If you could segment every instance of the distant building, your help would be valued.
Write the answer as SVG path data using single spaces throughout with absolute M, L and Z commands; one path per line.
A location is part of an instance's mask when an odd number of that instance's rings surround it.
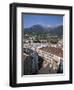
M 62 39 L 60 40 L 59 40 L 57 44 L 57 48 L 61 48 L 63 51 L 63 39 Z
M 40 40 L 42 39 L 38 40 L 42 43 L 47 43 L 47 40 L 44 39 Z

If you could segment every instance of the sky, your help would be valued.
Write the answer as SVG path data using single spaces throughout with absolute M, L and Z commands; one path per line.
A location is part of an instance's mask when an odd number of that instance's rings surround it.
M 30 27 L 34 25 L 39 24 L 45 27 L 49 27 L 59 25 L 63 25 L 63 16 L 61 15 L 45 15 L 31 14 L 22 14 L 23 23 L 23 27 L 26 28 Z

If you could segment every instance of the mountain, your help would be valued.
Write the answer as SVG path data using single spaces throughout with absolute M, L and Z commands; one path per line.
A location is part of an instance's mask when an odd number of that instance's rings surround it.
M 63 26 L 61 25 L 56 27 L 55 27 L 49 30 L 49 31 L 51 34 L 60 35 L 58 36 L 63 35 Z
M 63 25 L 59 25 L 58 27 L 58 25 L 54 27 L 44 27 L 38 24 L 36 25 L 34 25 L 28 28 L 24 28 L 24 32 L 27 33 L 34 33 L 32 32 L 37 33 L 49 33 L 53 35 L 63 35 Z
M 33 26 L 29 28 L 25 28 L 24 31 L 25 32 L 40 32 L 38 33 L 43 32 L 45 32 L 45 28 L 42 26 L 38 24 L 37 25 L 33 25 Z

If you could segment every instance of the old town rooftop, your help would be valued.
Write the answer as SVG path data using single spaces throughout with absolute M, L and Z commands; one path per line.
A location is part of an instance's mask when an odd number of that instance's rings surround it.
M 42 50 L 46 52 L 48 52 L 52 54 L 56 55 L 60 57 L 63 57 L 63 50 L 59 48 L 51 47 L 44 47 L 39 49 Z

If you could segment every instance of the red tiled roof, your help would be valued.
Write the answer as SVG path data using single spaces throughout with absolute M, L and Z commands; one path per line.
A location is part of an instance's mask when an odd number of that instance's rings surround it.
M 49 53 L 56 55 L 60 57 L 63 57 L 63 50 L 59 48 L 51 47 L 44 47 L 39 49 L 47 52 L 51 52 Z

